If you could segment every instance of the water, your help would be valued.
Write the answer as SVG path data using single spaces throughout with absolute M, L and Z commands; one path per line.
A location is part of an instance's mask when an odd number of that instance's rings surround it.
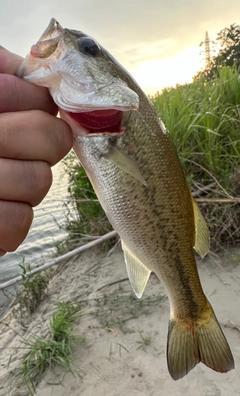
M 31 267 L 35 267 L 44 263 L 47 262 L 56 251 L 55 244 L 64 240 L 67 236 L 67 234 L 63 227 L 66 220 L 64 213 L 64 203 L 70 200 L 67 189 L 68 185 L 67 175 L 63 170 L 63 165 L 60 163 L 52 168 L 53 174 L 53 184 L 47 196 L 34 210 L 34 219 L 29 233 L 27 237 L 20 247 L 14 253 L 8 253 L 4 256 L 0 258 L 0 283 L 5 282 L 19 275 L 21 271 L 19 264 L 23 264 L 23 259 L 25 265 L 31 265 Z M 0 291 L 0 305 L 3 301 L 3 297 Z

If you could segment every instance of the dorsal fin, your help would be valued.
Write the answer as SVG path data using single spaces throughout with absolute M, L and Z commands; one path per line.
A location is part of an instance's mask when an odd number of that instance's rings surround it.
M 138 298 L 141 298 L 144 291 L 151 272 L 141 261 L 136 258 L 126 246 L 122 241 L 122 246 L 124 254 L 124 259 L 125 259 L 128 276 L 132 287 L 135 293 Z
M 194 248 L 196 251 L 202 258 L 208 253 L 210 244 L 210 237 L 208 227 L 204 218 L 197 204 L 193 198 L 192 199 L 194 213 L 195 233 L 195 241 Z

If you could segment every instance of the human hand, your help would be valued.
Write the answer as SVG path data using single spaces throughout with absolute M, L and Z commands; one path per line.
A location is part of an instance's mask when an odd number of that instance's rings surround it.
M 31 225 L 33 217 L 32 207 L 38 205 L 46 195 L 52 183 L 52 175 L 50 167 L 62 159 L 72 147 L 73 141 L 71 130 L 67 123 L 56 117 L 58 109 L 52 100 L 46 88 L 36 86 L 22 80 L 14 75 L 22 61 L 21 57 L 10 52 L 0 46 L 0 256 L 17 248 L 25 238 Z

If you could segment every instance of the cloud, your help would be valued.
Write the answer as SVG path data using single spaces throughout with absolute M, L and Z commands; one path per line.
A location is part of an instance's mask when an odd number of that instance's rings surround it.
M 64 27 L 81 30 L 93 36 L 104 46 L 112 52 L 118 46 L 123 52 L 124 48 L 137 46 L 141 43 L 162 42 L 169 40 L 175 43 L 175 49 L 184 48 L 188 46 L 195 45 L 202 41 L 205 31 L 220 26 L 220 29 L 225 27 L 225 22 L 228 18 L 229 24 L 235 22 L 236 15 L 240 13 L 240 0 L 201 0 L 167 0 L 153 0 L 146 2 L 146 0 L 123 0 L 119 1 L 107 0 L 42 0 L 38 2 L 11 0 L 1 3 L 1 13 L 0 36 L 3 42 L 11 43 L 14 48 L 29 46 L 38 39 L 51 17 L 56 17 Z
M 133 66 L 137 63 L 147 60 L 151 60 L 165 58 L 172 55 L 174 51 L 173 47 L 174 43 L 173 40 L 166 39 L 161 41 L 146 41 L 140 42 L 135 45 L 129 47 L 120 51 L 121 57 L 127 60 L 129 64 Z

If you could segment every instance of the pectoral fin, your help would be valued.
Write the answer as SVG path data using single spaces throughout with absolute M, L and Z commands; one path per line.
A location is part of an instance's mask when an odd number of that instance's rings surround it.
M 140 171 L 138 166 L 136 162 L 132 159 L 122 150 L 114 146 L 113 145 L 110 152 L 104 157 L 113 162 L 116 165 L 123 171 L 130 175 L 136 179 L 146 186 L 147 186 L 147 184 Z
M 208 252 L 209 251 L 210 239 L 209 231 L 207 225 L 203 216 L 198 206 L 192 197 L 193 208 L 194 210 L 195 231 L 195 241 L 194 248 L 199 255 L 203 258 Z
M 124 259 L 125 259 L 128 276 L 132 287 L 135 293 L 138 298 L 141 298 L 144 291 L 150 275 L 151 271 L 140 261 L 133 255 L 123 242 L 122 241 L 122 246 L 124 254 Z

